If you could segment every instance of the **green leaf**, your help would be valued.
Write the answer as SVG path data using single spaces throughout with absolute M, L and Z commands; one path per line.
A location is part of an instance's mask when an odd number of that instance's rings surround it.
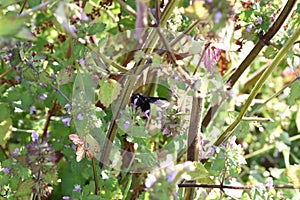
M 98 98 L 105 107 L 107 107 L 115 100 L 116 100 L 121 90 L 121 85 L 116 81 L 112 79 L 107 79 L 109 80 L 102 80 L 99 82 L 100 88 L 99 94 Z
M 10 17 L 2 16 L 4 17 L 0 17 L 0 36 L 10 36 L 8 37 L 14 36 L 21 30 L 24 25 L 24 24 L 27 20 L 27 18 L 23 17 Z
M 5 119 L 9 118 L 10 114 L 9 108 L 8 105 L 9 104 L 3 103 L 0 102 L 0 114 L 1 112 L 0 118 L 0 122 L 4 121 Z
M 37 82 L 38 80 L 38 76 L 36 72 L 31 68 L 27 68 L 24 72 L 23 74 L 24 78 L 28 80 L 29 81 Z
M 6 145 L 6 143 L 10 137 L 12 132 L 12 120 L 9 118 L 0 122 L 0 144 L 4 146 Z
M 27 28 L 23 27 L 22 27 L 20 31 L 16 34 L 16 37 L 22 39 L 33 41 L 37 41 L 37 39 Z
M 297 100 L 300 96 L 299 89 L 300 91 L 300 81 L 296 81 L 298 82 L 295 82 L 291 88 L 290 94 L 289 98 L 287 102 L 289 103 L 287 104 L 291 106 L 295 104 L 296 98 Z
M 66 84 L 70 82 L 71 82 L 73 77 L 72 76 L 73 71 L 72 67 L 67 66 L 67 67 L 60 70 L 57 76 L 57 81 L 58 85 L 61 85 Z
M 6 1 L 2 0 L 0 2 L 0 8 L 2 9 L 12 4 L 15 4 L 16 3 L 15 0 L 4 0 Z
M 31 106 L 33 102 L 33 98 L 31 94 L 27 92 L 23 92 L 21 96 L 22 106 L 23 110 L 24 109 L 30 108 L 28 107 Z
M 32 193 L 32 188 L 34 185 L 34 180 L 32 179 L 28 179 L 30 180 L 25 180 L 25 181 L 20 183 L 17 190 L 15 194 L 15 197 L 20 197 L 28 195 Z
M 28 0 L 29 7 L 32 8 L 36 6 L 41 3 L 41 0 Z
M 145 128 L 140 126 L 130 126 L 128 130 L 128 135 L 140 138 L 145 138 L 150 137 Z
M 44 71 L 40 73 L 39 76 L 39 82 L 46 84 L 50 84 L 51 83 L 51 79 L 48 73 Z
M 59 87 L 61 88 L 59 88 L 62 93 L 63 93 L 69 100 L 72 94 L 72 88 L 73 84 L 69 83 L 70 84 L 65 84 L 61 86 Z M 64 97 L 60 94 L 57 91 L 55 94 L 58 101 L 59 101 L 60 105 L 64 105 L 68 103 Z
M 91 24 L 93 25 L 89 28 L 88 33 L 88 35 L 94 35 L 98 33 L 102 33 L 105 29 L 106 28 L 106 24 L 102 22 L 98 22 L 98 23 Z

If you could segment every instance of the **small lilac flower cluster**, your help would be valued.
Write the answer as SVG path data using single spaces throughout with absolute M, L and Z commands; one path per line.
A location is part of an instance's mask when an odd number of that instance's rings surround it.
M 255 29 L 255 25 L 254 24 L 250 24 L 246 27 L 246 31 L 249 32 L 251 32 L 254 27 Z M 263 18 L 262 17 L 258 17 L 257 22 L 256 20 L 256 25 L 261 25 L 263 22 Z

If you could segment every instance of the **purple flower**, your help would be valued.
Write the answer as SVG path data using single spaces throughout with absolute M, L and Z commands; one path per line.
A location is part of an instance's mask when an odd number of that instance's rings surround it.
M 14 77 L 15 81 L 19 82 L 20 80 L 20 76 L 16 76 Z
M 5 172 L 8 176 L 10 172 L 9 168 L 2 168 L 1 171 Z
M 262 17 L 259 17 L 257 21 L 257 24 L 260 25 L 261 25 L 263 21 Z
M 127 130 L 129 128 L 130 124 L 130 122 L 129 121 L 125 121 L 124 126 L 123 125 L 124 130 Z
M 84 118 L 83 114 L 81 113 L 80 112 L 77 116 L 78 121 L 79 120 L 83 120 Z
M 38 135 L 36 131 L 33 131 L 31 136 L 33 141 L 38 141 Z
M 221 49 L 214 47 L 209 47 L 206 51 L 203 57 L 204 66 L 208 69 L 211 74 L 212 74 L 219 59 L 222 51 Z
M 145 181 L 146 190 L 150 190 L 149 189 L 157 180 L 157 179 L 154 175 L 150 174 L 149 173 Z
M 136 108 L 137 106 L 137 104 L 138 98 L 135 98 L 133 104 L 133 108 Z
M 63 196 L 62 199 L 65 200 L 69 200 L 72 199 L 68 196 Z
M 62 122 L 63 122 L 65 126 L 70 126 L 71 117 L 65 117 L 67 118 L 62 118 Z
M 20 151 L 20 149 L 19 148 L 15 148 L 12 154 L 14 156 L 16 156 Z
M 67 104 L 63 107 L 68 110 L 66 111 L 69 113 L 70 113 L 72 108 L 73 107 L 69 104 Z
M 295 29 L 292 29 L 290 32 L 290 34 L 293 34 L 295 31 Z
M 85 62 L 84 58 L 80 58 L 82 59 L 77 60 L 78 63 L 82 66 L 83 66 Z
M 168 176 L 168 180 L 166 181 L 170 182 L 173 182 L 175 177 L 176 172 L 173 168 L 169 173 Z
M 30 109 L 30 113 L 31 115 L 36 113 L 36 109 L 35 106 L 31 106 Z
M 76 192 L 80 192 L 81 190 L 81 186 L 77 184 L 76 186 L 75 184 L 73 191 Z
M 47 97 L 47 95 L 43 94 L 42 94 L 38 97 L 42 100 L 45 100 Z
M 232 136 L 230 139 L 229 146 L 230 144 L 230 148 L 231 147 L 236 145 L 235 141 L 236 143 L 236 136 Z
M 150 110 L 146 110 L 144 113 L 148 120 L 149 118 L 150 120 L 150 116 L 149 113 L 150 115 Z
M 266 186 L 268 190 L 269 190 L 273 188 L 274 188 L 273 183 L 273 178 L 272 177 L 268 177 Z
M 251 32 L 251 31 L 253 27 L 253 25 L 251 24 L 249 24 L 246 29 L 247 32 Z
M 213 22 L 218 23 L 219 23 L 222 18 L 222 12 L 221 11 L 217 11 L 217 13 L 215 15 L 215 21 Z

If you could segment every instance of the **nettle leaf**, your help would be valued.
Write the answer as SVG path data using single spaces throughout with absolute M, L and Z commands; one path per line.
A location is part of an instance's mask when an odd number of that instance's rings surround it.
M 104 80 L 100 80 L 99 85 L 100 85 L 100 89 L 99 93 L 98 98 L 105 107 L 107 107 L 115 100 L 116 100 L 121 90 L 121 85 L 116 81 L 112 79 Z
M 27 17 L 10 17 L 2 16 L 4 17 L 0 17 L 0 36 L 5 36 L 10 37 L 15 35 L 19 33 L 23 27 L 25 22 L 27 21 Z
M 47 72 L 44 71 L 40 73 L 39 76 L 39 82 L 46 84 L 50 84 L 51 82 L 51 78 Z
M 35 183 L 33 179 L 27 179 L 29 180 L 25 180 L 25 181 L 20 183 L 18 188 L 15 194 L 15 197 L 19 197 L 26 196 L 30 194 L 31 194 L 32 190 L 32 186 L 33 187 Z
M 300 188 L 300 165 L 292 165 L 288 167 L 287 171 L 287 175 L 289 179 L 293 184 L 294 188 Z
M 92 24 L 88 31 L 88 35 L 94 35 L 98 33 L 102 33 L 106 28 L 106 24 L 102 22 L 100 22 Z
M 138 126 L 130 126 L 128 130 L 128 134 L 131 136 L 137 137 L 140 138 L 145 138 L 150 137 L 147 131 L 144 127 Z
M 74 71 L 71 66 L 68 66 L 60 70 L 57 76 L 57 81 L 58 85 L 61 85 L 66 84 L 72 81 L 73 77 L 72 74 L 73 76 L 73 71 Z

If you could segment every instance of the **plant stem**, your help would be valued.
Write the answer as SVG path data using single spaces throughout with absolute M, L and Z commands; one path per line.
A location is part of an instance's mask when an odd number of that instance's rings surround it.
M 273 25 L 264 36 L 262 36 L 258 42 L 248 55 L 239 66 L 235 72 L 230 77 L 227 82 L 228 88 L 226 89 L 230 90 L 241 76 L 244 71 L 249 67 L 252 62 L 257 56 L 263 47 L 269 43 L 272 38 L 278 31 L 292 10 L 296 2 L 296 0 L 288 0 L 288 1 Z M 220 104 L 221 104 L 225 101 L 224 97 L 219 105 L 218 104 L 214 105 L 215 106 L 210 107 L 202 122 L 202 128 L 207 127 L 218 109 Z
M 188 161 L 196 161 L 200 160 L 198 159 L 200 152 L 203 148 L 203 137 L 201 132 L 201 128 L 202 114 L 204 105 L 204 101 L 203 97 L 200 96 L 200 93 L 196 92 L 195 91 L 195 95 L 193 97 L 191 114 L 190 121 L 188 136 L 187 158 Z M 186 188 L 185 190 L 185 194 L 184 199 L 186 200 L 190 200 L 194 199 L 195 188 Z
M 96 158 L 94 157 L 92 157 L 92 163 L 93 173 L 95 184 L 95 195 L 98 195 L 100 191 L 98 190 L 100 190 L 99 186 L 97 173 L 96 166 Z
M 145 68 L 147 65 L 147 61 L 143 59 L 136 63 L 133 69 L 131 74 L 125 77 L 123 80 L 124 87 L 122 92 L 120 95 L 119 99 L 116 103 L 115 109 L 111 121 L 103 147 L 101 155 L 99 165 L 102 169 L 106 163 L 107 164 L 110 151 L 111 151 L 112 145 L 117 132 L 118 127 L 116 123 L 116 119 L 119 119 L 120 111 L 124 109 L 127 104 L 137 79 L 137 78 Z M 148 35 L 146 40 L 141 48 L 141 49 L 145 50 L 145 53 L 148 54 L 152 52 L 158 41 L 158 36 L 155 30 L 152 30 Z M 170 1 L 162 14 L 162 21 L 159 23 L 163 26 L 165 26 L 167 20 L 174 8 L 178 4 L 179 0 Z
M 240 122 L 248 109 L 252 101 L 258 93 L 260 89 L 272 72 L 280 63 L 282 59 L 286 54 L 288 50 L 292 47 L 293 43 L 297 40 L 300 34 L 300 27 L 298 27 L 293 35 L 292 35 L 284 46 L 278 53 L 271 64 L 264 72 L 251 92 L 248 98 L 245 103 L 242 107 L 240 112 L 238 116 L 232 124 L 225 130 L 214 144 L 218 146 L 231 135 L 232 132 Z
M 205 184 L 201 184 L 185 183 L 181 183 L 183 184 L 178 184 L 178 187 L 191 188 L 210 188 L 227 189 L 243 190 L 247 190 L 256 188 L 259 186 L 239 186 L 225 185 L 221 185 Z M 291 185 L 273 185 L 273 188 L 278 189 L 298 189 Z M 268 186 L 264 186 L 267 188 L 268 188 Z
M 116 2 L 120 4 L 120 5 L 126 12 L 134 17 L 136 17 L 136 11 L 131 7 L 123 1 L 121 0 L 116 0 Z

